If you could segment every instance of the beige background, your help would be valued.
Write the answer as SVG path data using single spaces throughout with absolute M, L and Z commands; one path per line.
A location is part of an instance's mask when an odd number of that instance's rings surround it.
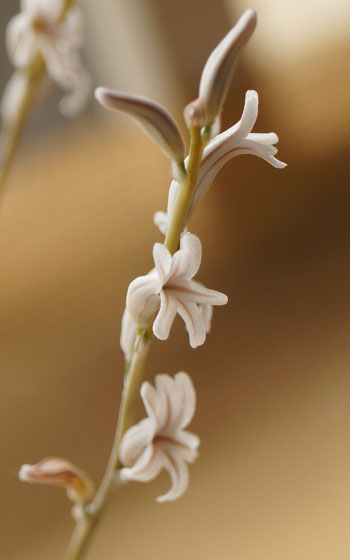
M 190 373 L 197 389 L 198 409 L 191 428 L 202 436 L 200 459 L 192 466 L 188 493 L 176 503 L 160 505 L 153 500 L 168 487 L 166 474 L 148 485 L 130 484 L 114 494 L 87 556 L 87 560 L 144 559 L 232 560 L 345 560 L 350 554 L 349 523 L 349 263 L 348 114 L 348 43 L 342 26 L 347 14 L 341 2 L 315 7 L 308 31 L 296 29 L 296 37 L 310 35 L 301 48 L 299 42 L 283 42 L 283 32 L 271 36 L 272 23 L 279 25 L 271 1 L 259 7 L 259 27 L 238 69 L 224 113 L 225 126 L 240 118 L 245 90 L 252 87 L 260 93 L 260 114 L 255 131 L 276 131 L 280 136 L 279 157 L 289 163 L 285 171 L 276 170 L 256 158 L 242 157 L 231 162 L 219 176 L 191 224 L 191 230 L 200 236 L 204 248 L 200 280 L 229 295 L 229 305 L 215 310 L 212 331 L 204 347 L 191 351 L 181 320 L 176 322 L 169 342 L 154 342 L 147 370 L 147 380 L 162 372 L 173 374 L 182 369 Z M 0 361 L 1 375 L 0 434 L 2 447 L 0 544 L 5 560 L 60 560 L 72 526 L 64 493 L 57 489 L 20 484 L 15 477 L 19 465 L 53 454 L 67 457 L 89 471 L 97 483 L 102 475 L 111 443 L 122 381 L 122 356 L 117 342 L 127 283 L 151 267 L 151 246 L 162 238 L 151 222 L 154 211 L 165 207 L 169 180 L 166 160 L 132 122 L 92 110 L 71 124 L 57 120 L 55 93 L 45 107 L 48 120 L 36 112 L 2 200 L 0 226 Z M 235 18 L 247 2 L 142 2 L 164 48 L 162 54 L 177 90 L 164 86 L 158 97 L 181 119 L 181 106 L 193 98 L 204 59 Z M 118 71 L 112 78 L 98 67 L 89 42 L 87 60 L 95 65 L 96 82 L 118 86 Z M 302 3 L 285 3 L 287 9 L 276 12 L 297 24 L 303 17 Z M 124 13 L 123 25 L 140 28 L 136 9 Z M 332 20 L 332 34 L 325 24 L 330 7 L 341 16 Z M 149 71 L 161 82 L 159 56 Z M 94 36 L 91 1 L 88 6 L 90 36 Z M 113 56 L 100 39 L 99 56 Z M 111 17 L 107 2 L 98 19 Z M 136 85 L 140 77 L 135 69 L 128 84 Z M 147 94 L 155 87 L 153 81 L 141 88 Z M 144 42 L 147 53 L 152 51 L 152 41 Z M 135 68 L 139 51 L 135 40 Z

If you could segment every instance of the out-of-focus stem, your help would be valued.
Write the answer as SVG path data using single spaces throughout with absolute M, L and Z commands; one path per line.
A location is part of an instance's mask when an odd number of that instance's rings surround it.
M 42 57 L 38 57 L 28 70 L 17 70 L 17 72 L 25 72 L 27 81 L 26 88 L 15 119 L 2 131 L 3 137 L 3 148 L 1 156 L 0 179 L 0 196 L 4 189 L 5 183 L 18 146 L 22 131 L 34 102 L 38 91 L 39 86 L 44 74 L 44 63 Z
M 16 71 L 25 73 L 27 80 L 27 87 L 15 119 L 2 131 L 3 139 L 3 147 L 0 164 L 0 196 L 2 195 L 7 177 L 17 150 L 18 146 L 24 126 L 37 96 L 39 86 L 45 72 L 45 64 L 42 56 L 38 54 L 32 63 L 28 68 L 21 69 Z M 61 13 L 58 19 L 58 23 L 64 20 L 65 15 L 70 8 L 77 0 L 65 0 L 63 4 Z

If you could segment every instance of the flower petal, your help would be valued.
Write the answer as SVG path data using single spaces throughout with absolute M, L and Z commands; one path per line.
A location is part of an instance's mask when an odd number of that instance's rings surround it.
M 181 236 L 180 247 L 182 254 L 188 253 L 187 260 L 183 259 L 187 268 L 183 267 L 180 273 L 177 274 L 177 276 L 181 276 L 186 279 L 190 280 L 197 273 L 200 266 L 202 255 L 202 248 L 200 240 L 196 235 L 190 233 L 186 233 Z
M 211 323 L 213 312 L 213 306 L 210 304 L 199 304 L 199 308 L 202 313 L 203 319 L 205 324 L 206 332 L 209 333 L 211 328 Z
M 195 411 L 196 405 L 196 395 L 194 387 L 192 382 L 189 376 L 184 372 L 180 372 L 175 375 L 175 383 L 178 390 L 182 398 L 181 403 L 182 405 L 180 411 L 181 413 L 177 415 L 175 427 L 175 419 L 173 419 L 173 427 L 181 429 L 187 426 L 191 421 Z
M 153 221 L 154 223 L 158 228 L 162 234 L 166 236 L 168 230 L 169 224 L 169 220 L 168 215 L 166 212 L 162 211 L 156 211 L 154 215 Z
M 121 328 L 120 345 L 125 357 L 126 362 L 130 362 L 132 357 L 133 352 L 137 333 L 136 326 L 132 320 L 127 308 L 125 308 L 122 319 Z
M 126 300 L 126 306 L 133 321 L 139 328 L 147 328 L 150 324 L 159 306 L 160 301 L 158 294 L 160 287 L 160 282 L 158 277 L 153 271 L 151 273 L 145 276 L 139 277 L 132 281 L 128 288 Z
M 147 413 L 149 417 L 154 426 L 154 430 L 158 432 L 162 425 L 167 414 L 167 403 L 161 394 L 153 388 L 148 382 L 144 382 L 141 387 L 140 393 Z
M 188 468 L 181 456 L 181 454 L 175 452 L 164 454 L 164 462 L 163 467 L 169 472 L 172 483 L 171 489 L 165 494 L 157 498 L 157 502 L 161 503 L 167 501 L 171 501 L 180 497 L 187 489 L 189 481 L 189 475 Z
M 176 439 L 176 444 L 179 451 L 183 460 L 189 463 L 193 463 L 198 456 L 198 448 L 200 444 L 200 439 L 197 435 L 188 431 L 180 430 L 174 433 L 174 439 Z
M 155 431 L 155 423 L 150 418 L 146 418 L 127 430 L 122 439 L 119 451 L 119 457 L 121 462 L 128 467 L 133 465 L 143 452 L 146 447 L 150 447 Z
M 172 256 L 168 250 L 163 244 L 159 243 L 155 243 L 153 249 L 153 256 L 155 267 L 159 277 L 161 285 L 165 284 L 168 278 L 170 272 L 172 260 Z
M 162 397 L 164 404 L 164 409 L 166 409 L 166 414 L 163 415 L 162 422 L 159 422 L 158 427 L 158 434 L 161 436 L 165 436 L 165 442 L 172 440 L 174 431 L 178 430 L 180 426 L 179 422 L 180 422 L 186 404 L 184 391 L 180 385 L 176 383 L 175 379 L 166 374 L 160 374 L 156 376 L 155 382 L 158 394 Z
M 190 302 L 178 301 L 177 310 L 179 314 L 183 319 L 185 323 L 187 330 L 189 334 L 189 339 L 191 347 L 195 348 L 200 345 L 204 343 L 206 337 L 206 333 L 204 321 L 201 313 L 198 307 L 195 303 Z
M 204 286 L 200 283 L 194 280 L 190 280 L 176 279 L 171 285 L 171 295 L 179 301 L 186 302 L 193 302 L 197 304 L 226 305 L 228 299 L 226 295 L 217 291 L 209 289 Z
M 240 120 L 238 124 L 238 129 L 237 136 L 242 137 L 246 137 L 251 131 L 256 122 L 258 114 L 258 93 L 254 90 L 247 90 L 245 97 L 245 102 L 242 115 Z M 232 141 L 232 135 L 231 137 L 231 143 Z
M 167 290 L 161 290 L 160 297 L 160 309 L 156 318 L 153 324 L 153 331 L 156 337 L 161 340 L 165 340 L 168 338 L 170 330 L 176 315 L 177 311 L 177 304 L 175 299 L 169 294 Z
M 165 461 L 163 452 L 157 449 L 156 446 L 150 444 L 145 449 L 131 468 L 122 468 L 120 471 L 120 478 L 123 480 L 133 480 L 143 482 L 147 482 L 154 479 L 159 473 L 164 466 Z

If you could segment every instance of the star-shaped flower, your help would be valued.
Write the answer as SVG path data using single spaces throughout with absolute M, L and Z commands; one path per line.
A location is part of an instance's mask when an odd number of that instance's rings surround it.
M 201 260 L 201 244 L 198 237 L 189 233 L 184 233 L 181 238 L 179 250 L 172 256 L 168 250 L 160 242 L 154 245 L 153 253 L 155 268 L 148 275 L 137 278 L 130 284 L 127 295 L 127 308 L 131 318 L 138 327 L 144 328 L 150 325 L 156 314 L 153 326 L 153 331 L 156 337 L 162 340 L 167 339 L 177 312 L 183 319 L 190 336 L 190 346 L 195 347 L 203 344 L 210 326 L 211 310 L 210 306 L 227 304 L 227 296 L 219 292 L 205 288 L 203 285 L 193 279 L 199 268 Z
M 60 17 L 63 10 L 64 0 L 21 0 L 21 12 L 12 18 L 7 27 L 6 37 L 9 56 L 13 64 L 19 68 L 29 67 L 39 53 L 43 57 L 48 75 L 63 89 L 69 92 L 60 103 L 60 109 L 66 115 L 71 115 L 79 111 L 86 102 L 90 86 L 90 77 L 82 65 L 79 52 L 84 40 L 82 16 L 78 7 L 71 7 L 60 22 Z
M 154 479 L 164 467 L 169 473 L 172 481 L 172 487 L 166 494 L 157 498 L 158 502 L 174 500 L 180 497 L 187 489 L 189 478 L 187 463 L 192 463 L 197 457 L 200 440 L 196 435 L 184 430 L 191 420 L 195 411 L 196 401 L 195 391 L 190 378 L 186 373 L 180 372 L 172 379 L 168 374 L 160 374 L 155 377 L 155 389 L 147 382 L 142 383 L 141 394 L 148 417 L 129 429 L 125 434 L 121 442 L 119 457 L 121 461 L 126 467 L 121 469 L 120 476 L 122 480 L 131 480 L 146 482 Z
M 204 149 L 202 160 L 190 209 L 187 217 L 187 221 L 206 193 L 220 170 L 229 160 L 238 155 L 246 154 L 258 156 L 266 161 L 276 168 L 282 169 L 287 165 L 274 157 L 278 150 L 274 145 L 278 142 L 278 136 L 274 133 L 251 133 L 257 119 L 258 113 L 258 95 L 256 91 L 250 90 L 246 92 L 245 103 L 241 119 L 235 125 L 213 138 Z M 177 181 L 173 180 L 170 186 L 167 213 L 161 212 L 155 212 L 154 221 L 162 233 L 166 234 L 180 185 Z

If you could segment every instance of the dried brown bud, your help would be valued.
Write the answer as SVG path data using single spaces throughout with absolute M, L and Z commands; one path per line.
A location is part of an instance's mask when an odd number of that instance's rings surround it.
M 93 496 L 94 490 L 94 486 L 90 478 L 86 473 L 70 462 L 64 459 L 55 457 L 48 457 L 33 465 L 26 464 L 21 466 L 18 476 L 21 481 L 36 483 L 50 484 L 65 488 L 69 499 L 76 504 L 81 504 L 86 502 Z

